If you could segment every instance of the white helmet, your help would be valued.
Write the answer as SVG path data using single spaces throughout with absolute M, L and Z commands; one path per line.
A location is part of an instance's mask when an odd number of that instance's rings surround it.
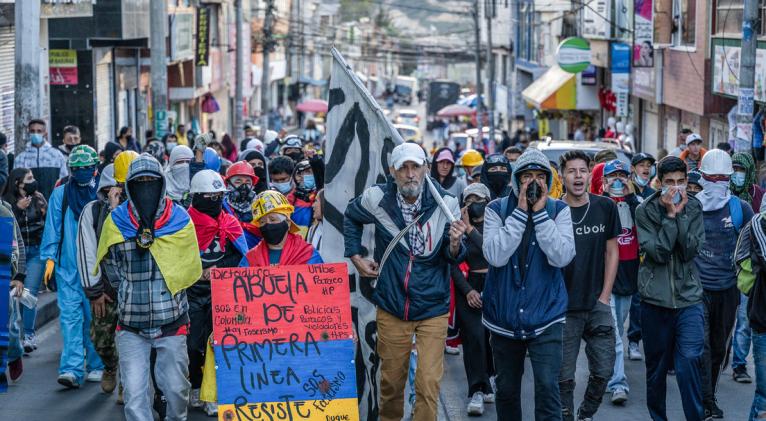
M 278 133 L 275 131 L 271 130 L 267 130 L 264 135 L 263 143 L 267 145 L 273 141 L 278 137 Z
M 190 193 L 211 193 L 226 192 L 227 189 L 221 176 L 217 171 L 206 169 L 198 172 L 192 177 L 190 189 Z
M 725 151 L 718 149 L 712 149 L 705 154 L 701 162 L 700 168 L 700 172 L 706 175 L 724 175 L 729 176 L 734 172 L 730 155 Z

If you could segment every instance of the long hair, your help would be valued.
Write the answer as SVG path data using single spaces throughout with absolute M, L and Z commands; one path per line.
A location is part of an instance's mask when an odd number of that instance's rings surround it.
M 5 187 L 3 195 L 3 199 L 7 202 L 11 204 L 16 203 L 19 197 L 18 192 L 18 186 L 19 180 L 23 180 L 27 174 L 31 172 L 31 169 L 18 167 L 12 170 L 9 175 Z

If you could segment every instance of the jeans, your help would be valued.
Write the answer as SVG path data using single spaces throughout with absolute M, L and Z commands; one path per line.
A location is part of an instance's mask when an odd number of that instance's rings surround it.
M 563 322 L 548 326 L 538 337 L 524 340 L 512 339 L 492 333 L 490 340 L 496 372 L 496 412 L 498 421 L 522 421 L 521 386 L 524 369 L 525 359 L 528 351 L 533 370 L 535 389 L 535 421 L 562 421 L 560 393 L 558 380 L 562 364 L 563 344 Z
M 162 391 L 167 401 L 166 421 L 185 421 L 187 417 L 187 410 L 190 388 L 188 377 L 188 358 L 186 342 L 186 336 L 180 335 L 150 339 L 125 330 L 119 330 L 116 335 L 116 341 L 119 354 L 120 376 L 124 387 L 125 417 L 127 421 L 153 421 L 152 407 L 154 399 L 150 389 L 150 353 L 153 348 L 157 352 L 155 373 L 157 385 Z
M 436 419 L 438 399 L 444 364 L 444 344 L 446 339 L 448 314 L 418 321 L 405 321 L 378 308 L 377 313 L 377 322 L 378 332 L 377 351 L 380 358 L 380 421 L 401 420 L 403 416 L 404 396 L 409 370 L 409 364 L 412 348 L 412 336 L 416 336 L 415 345 L 417 353 L 417 369 L 415 373 L 415 385 L 416 401 L 413 421 L 430 421 Z
M 564 327 L 563 342 L 563 357 L 559 380 L 559 384 L 562 406 L 562 416 L 565 421 L 570 421 L 574 419 L 574 400 L 575 374 L 581 339 L 586 342 L 585 350 L 588 361 L 589 377 L 582 404 L 577 412 L 578 419 L 587 418 L 592 418 L 600 405 L 609 380 L 613 372 L 615 357 L 615 337 L 614 320 L 610 306 L 601 302 L 597 301 L 592 311 L 574 311 L 568 312 Z
M 622 339 L 625 329 L 625 322 L 629 315 L 629 313 L 632 308 L 632 296 L 627 296 L 612 294 L 610 302 L 617 329 L 615 337 L 615 363 L 612 377 L 607 386 L 608 392 L 613 392 L 620 390 L 629 393 L 629 387 L 625 373 L 624 350 L 624 344 Z
M 685 416 L 687 421 L 700 421 L 704 419 L 701 370 L 704 344 L 704 309 L 701 303 L 678 309 L 665 308 L 641 302 L 641 325 L 644 331 L 642 337 L 644 343 L 646 375 L 647 405 L 651 419 L 667 421 L 666 406 L 667 372 L 671 361 L 673 361 Z
M 766 332 L 762 333 L 752 332 L 753 359 L 754 359 L 756 387 L 749 420 L 753 421 L 757 419 L 759 415 L 762 417 L 766 414 Z
M 631 299 L 630 314 L 630 320 L 628 332 L 627 336 L 629 342 L 633 342 L 637 343 L 641 341 L 642 337 L 641 326 L 641 302 L 639 293 L 633 294 Z
M 7 391 L 6 374 L 5 374 L 7 363 L 14 361 L 22 357 L 23 349 L 20 340 L 21 330 L 20 307 L 21 305 L 17 299 L 12 298 L 7 301 L 9 306 L 7 309 L 4 307 L 5 301 L 0 305 L 0 320 L 4 319 L 4 315 L 8 315 L 8 324 L 0 323 L 0 393 L 4 393 Z M 0 290 L 4 289 L 8 292 L 8 288 L 0 288 Z M 0 281 L 6 285 L 8 285 L 7 281 L 5 282 Z
M 705 342 L 703 354 L 703 368 L 702 372 L 703 388 L 703 399 L 706 407 L 711 407 L 715 401 L 715 396 L 718 380 L 725 364 L 733 329 L 736 319 L 737 308 L 741 294 L 735 285 L 728 289 L 720 291 L 704 290 L 703 300 L 705 315 Z
M 749 320 L 747 316 L 747 309 L 748 297 L 740 292 L 740 304 L 737 311 L 737 318 L 733 344 L 733 351 L 732 368 L 742 367 L 746 366 L 746 358 L 750 352 L 751 342 L 751 330 L 749 324 Z
M 24 283 L 25 288 L 29 289 L 32 295 L 37 296 L 41 285 L 45 267 L 45 263 L 39 257 L 39 246 L 27 246 L 25 250 L 26 252 L 26 264 L 27 271 Z M 25 335 L 33 335 L 35 331 L 36 308 L 30 309 L 23 307 L 22 314 Z

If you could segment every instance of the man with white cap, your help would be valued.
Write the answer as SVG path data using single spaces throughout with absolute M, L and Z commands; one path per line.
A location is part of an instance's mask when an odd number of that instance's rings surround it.
M 707 152 L 707 149 L 702 146 L 703 139 L 698 133 L 690 133 L 685 140 L 686 148 L 679 156 L 687 165 L 688 171 L 692 171 L 698 169 L 702 160 Z
M 440 383 L 443 372 L 443 352 L 447 331 L 450 295 L 450 267 L 462 260 L 466 248 L 462 240 L 466 227 L 460 216 L 458 201 L 439 187 L 435 187 L 441 197 L 436 199 L 426 184 L 428 168 L 425 153 L 419 145 L 406 143 L 397 146 L 392 150 L 390 171 L 393 178 L 388 183 L 367 188 L 362 195 L 349 203 L 344 218 L 345 256 L 350 258 L 364 283 L 378 279 L 371 299 L 377 305 L 377 349 L 381 362 L 380 421 L 400 420 L 403 415 L 404 391 L 408 373 L 412 336 L 416 337 L 418 368 L 416 376 L 416 403 L 413 421 L 436 420 Z M 363 227 L 368 224 L 375 224 L 375 247 L 373 256 L 367 256 L 361 243 Z M 384 252 L 393 240 L 393 249 L 385 262 L 381 262 Z M 439 205 L 442 199 L 453 215 L 446 215 Z

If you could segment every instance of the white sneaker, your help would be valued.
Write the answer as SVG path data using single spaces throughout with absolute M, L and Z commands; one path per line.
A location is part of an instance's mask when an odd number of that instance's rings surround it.
M 451 355 L 459 355 L 460 353 L 459 347 L 445 346 L 445 353 Z
M 103 377 L 103 370 L 93 370 L 88 373 L 86 377 L 86 381 L 89 382 L 101 382 Z
M 637 342 L 630 342 L 629 345 L 628 349 L 629 353 L 629 359 L 635 361 L 639 361 L 643 359 L 643 357 L 640 350 L 639 345 Z
M 494 404 L 495 402 L 495 394 L 493 393 L 487 393 L 486 395 L 485 393 L 483 399 L 485 404 Z
M 37 344 L 36 337 L 33 333 L 29 335 L 25 335 L 22 344 L 24 351 L 25 354 L 29 354 L 38 348 Z
M 477 416 L 483 415 L 484 409 L 484 396 L 482 392 L 475 392 L 472 397 L 472 398 L 467 407 L 467 414 Z
M 191 389 L 189 401 L 190 401 L 190 406 L 194 408 L 199 408 L 203 406 L 203 402 L 201 401 L 200 400 L 200 389 Z
M 206 414 L 211 417 L 216 416 L 217 416 L 218 412 L 218 407 L 217 403 L 208 402 L 204 402 L 202 406 L 203 409 Z
M 622 405 L 628 400 L 628 396 L 626 392 L 624 390 L 618 389 L 618 390 L 613 391 L 611 399 L 611 403 L 615 405 Z

